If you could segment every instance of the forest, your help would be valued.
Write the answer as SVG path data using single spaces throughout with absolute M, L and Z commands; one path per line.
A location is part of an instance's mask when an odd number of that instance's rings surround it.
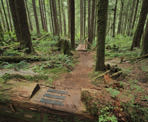
M 148 122 L 148 0 L 0 0 L 0 122 Z

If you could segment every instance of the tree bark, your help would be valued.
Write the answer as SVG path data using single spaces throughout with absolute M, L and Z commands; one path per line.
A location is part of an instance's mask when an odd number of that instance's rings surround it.
M 39 0 L 39 5 L 40 11 L 40 15 L 42 26 L 42 28 L 45 32 L 45 24 L 44 20 L 43 9 L 42 0 Z
M 5 9 L 4 5 L 3 0 L 1 0 L 1 2 L 4 14 L 6 22 L 8 32 L 10 32 L 9 24 L 8 21 Z
M 62 13 L 61 8 L 61 0 L 58 0 L 58 4 L 59 14 L 59 23 L 60 27 L 59 25 L 60 33 L 61 35 L 63 31 L 62 32 L 63 28 L 62 27 L 63 23 L 62 25 L 62 20 L 61 11 Z
M 139 20 L 136 31 L 135 32 L 132 44 L 131 49 L 132 51 L 134 47 L 140 47 L 141 38 L 142 36 L 145 23 L 148 12 L 148 1 L 147 0 L 143 0 L 141 11 Z
M 40 35 L 40 31 L 38 18 L 36 9 L 36 5 L 35 0 L 32 0 L 33 9 L 35 20 L 37 32 L 37 35 Z
M 98 37 L 97 42 L 97 49 L 96 62 L 96 66 L 95 70 L 98 71 L 104 71 L 105 69 L 105 62 L 104 64 L 105 60 L 105 43 L 106 33 L 107 19 L 108 11 L 107 13 L 108 9 L 108 0 L 99 0 L 98 4 L 97 5 L 98 8 L 97 13 L 98 20 L 97 23 L 98 25 L 97 26 L 98 32 L 97 39 Z
M 17 38 L 19 42 L 20 40 L 20 47 L 21 49 L 25 49 L 26 54 L 27 53 L 31 53 L 33 50 L 32 46 L 31 37 L 29 30 L 28 24 L 27 22 L 27 18 L 25 6 L 24 0 L 9 0 L 10 7 L 13 19 L 13 24 L 14 22 Z
M 131 8 L 131 9 L 130 13 L 131 11 L 129 19 L 129 25 L 127 31 L 127 35 L 130 36 L 131 36 L 132 30 L 132 23 L 134 14 L 134 10 L 136 1 L 134 0 L 133 0 Z
M 83 32 L 84 30 L 84 36 L 83 34 L 84 37 L 83 38 L 85 39 L 86 34 L 85 36 L 86 32 L 86 0 L 83 0 L 84 4 L 83 3 L 84 7 L 83 5 L 84 9 L 83 8 L 84 12 L 83 10 L 84 14 L 83 12 L 84 16 L 84 23 L 82 24 L 84 24 L 83 28 L 84 26 Z
M 143 42 L 143 46 L 141 55 L 145 55 L 148 54 L 148 21 L 147 19 L 147 24 L 146 25 L 144 37 Z
M 121 0 L 121 6 L 119 18 L 118 29 L 117 34 L 121 34 L 121 28 L 123 15 L 124 2 L 125 1 Z
M 88 42 L 91 44 L 93 41 L 93 36 L 95 32 L 94 31 L 95 15 L 95 10 L 96 0 L 93 0 L 92 3 L 92 9 L 91 13 L 92 11 L 91 16 L 91 20 L 89 33 L 88 38 Z
M 64 34 L 66 37 L 66 20 L 64 8 L 63 1 L 61 1 L 62 3 L 61 4 L 62 8 L 62 12 L 64 25 Z
M 83 9 L 83 0 L 80 0 L 80 41 L 84 40 L 83 39 L 83 34 L 84 36 L 83 31 L 84 33 L 83 28 L 84 30 L 83 26 L 84 26 L 83 22 L 84 18 L 83 20 L 84 17 L 83 12 L 84 14 Z
M 13 31 L 12 18 L 11 19 L 10 9 L 9 5 L 8 0 L 6 0 L 7 8 L 9 21 L 10 26 L 10 30 Z
M 1 8 L 0 9 L 0 14 L 2 22 L 3 28 L 4 31 L 8 30 L 6 28 L 6 24 L 5 23 L 3 14 Z
M 52 4 L 53 13 L 54 27 L 55 30 L 54 35 L 59 36 L 59 26 L 58 21 L 57 12 L 56 1 L 55 0 L 51 0 Z
M 115 37 L 116 24 L 116 21 L 117 9 L 118 0 L 116 0 L 115 3 L 114 14 L 113 27 L 113 33 L 112 37 Z
M 139 2 L 139 0 L 137 0 L 136 6 L 134 14 L 134 18 L 132 24 L 132 31 L 134 29 L 136 20 L 138 8 Z M 131 34 L 132 37 L 133 33 L 133 31 Z
M 75 0 L 71 0 L 68 2 L 70 2 L 69 6 L 70 4 L 70 19 L 71 23 L 70 21 L 71 25 L 71 48 L 74 49 L 75 49 Z
M 28 17 L 28 21 L 29 25 L 31 31 L 33 31 L 33 28 L 31 20 L 30 12 L 28 8 L 27 0 L 25 0 L 25 4 L 26 10 L 28 16 L 26 17 Z
M 4 39 L 2 27 L 0 22 L 0 45 L 1 45 Z
M 71 38 L 71 19 L 70 16 L 71 18 L 70 13 L 71 9 L 70 8 L 70 0 L 67 0 L 68 8 L 68 38 Z

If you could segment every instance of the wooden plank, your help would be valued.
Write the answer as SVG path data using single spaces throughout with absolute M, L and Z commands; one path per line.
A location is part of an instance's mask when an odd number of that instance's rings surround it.
M 62 102 L 58 101 L 52 100 L 41 98 L 40 102 L 47 104 L 51 104 L 55 105 L 64 106 L 64 104 Z
M 45 94 L 44 97 L 46 97 L 51 98 L 64 100 L 66 97 L 64 96 L 60 96 L 49 94 Z

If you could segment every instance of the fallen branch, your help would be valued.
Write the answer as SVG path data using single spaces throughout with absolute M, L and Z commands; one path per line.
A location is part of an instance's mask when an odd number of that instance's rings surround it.
M 48 35 L 49 37 L 49 34 L 45 34 L 47 35 L 44 35 L 41 37 L 35 40 L 38 41 L 39 41 L 47 37 Z
M 109 77 L 113 78 L 117 78 L 124 72 L 120 71 L 117 71 L 119 72 L 114 73 Z

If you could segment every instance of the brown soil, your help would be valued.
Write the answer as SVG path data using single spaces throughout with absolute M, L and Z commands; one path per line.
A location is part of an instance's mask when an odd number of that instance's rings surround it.
M 60 87 L 68 89 L 77 89 L 86 88 L 90 88 L 92 87 L 91 80 L 89 76 L 90 74 L 93 70 L 93 63 L 94 65 L 93 57 L 93 53 L 91 52 L 78 52 L 79 57 L 78 62 L 75 66 L 74 70 L 72 72 L 63 74 L 61 78 L 56 81 L 55 81 L 53 85 L 57 88 Z

